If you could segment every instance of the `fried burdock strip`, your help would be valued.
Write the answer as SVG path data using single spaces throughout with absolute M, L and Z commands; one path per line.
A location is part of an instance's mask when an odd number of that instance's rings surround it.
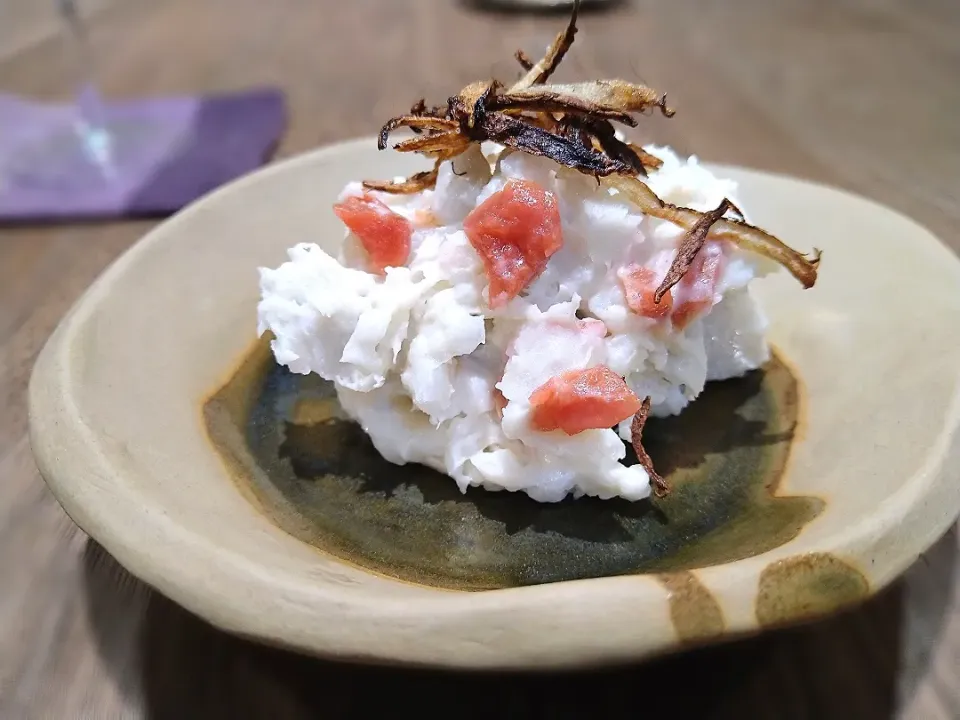
M 618 138 L 612 124 L 607 120 L 571 115 L 562 115 L 557 118 L 550 114 L 537 115 L 539 126 L 574 141 L 596 149 L 611 158 L 627 165 L 634 174 L 646 176 L 650 170 L 655 170 L 662 166 L 662 161 L 635 144 L 628 143 Z
M 610 123 L 599 121 L 590 121 L 587 126 L 593 137 L 596 146 L 607 155 L 629 165 L 634 174 L 645 176 L 648 174 L 648 169 L 644 162 L 644 158 L 626 143 L 617 138 L 614 129 Z
M 585 147 L 602 151 L 595 140 L 594 135 L 588 127 L 588 122 L 582 118 L 567 116 L 561 116 L 557 118 L 552 115 L 545 114 L 537 116 L 539 126 L 555 134 L 563 136 L 572 142 L 579 143 Z
M 616 137 L 615 131 L 610 121 L 589 119 L 584 121 L 598 148 L 612 158 L 619 160 L 629 165 L 635 174 L 646 176 L 650 170 L 655 170 L 662 166 L 662 161 L 655 157 L 638 146 L 623 141 Z
M 459 130 L 459 124 L 454 119 L 424 115 L 405 115 L 390 119 L 382 128 L 378 137 L 378 149 L 382 150 L 386 148 L 390 132 L 398 128 L 403 127 L 414 129 L 442 131 L 455 131 Z
M 687 232 L 663 286 L 658 290 L 660 297 L 684 276 L 708 236 L 728 241 L 782 264 L 807 289 L 816 282 L 820 251 L 807 258 L 764 231 L 740 220 L 664 203 L 640 177 L 663 163 L 640 147 L 617 139 L 611 121 L 636 124 L 632 116 L 658 109 L 667 117 L 674 115 L 663 96 L 645 85 L 616 80 L 544 85 L 573 43 L 579 6 L 577 2 L 565 31 L 559 33 L 543 58 L 535 64 L 519 50 L 516 58 L 528 72 L 506 92 L 496 80 L 474 82 L 448 101 L 446 109 L 428 108 L 423 100 L 415 104 L 409 114 L 388 121 L 380 132 L 378 147 L 385 149 L 391 131 L 407 126 L 418 135 L 395 146 L 401 152 L 418 152 L 439 161 L 453 159 L 473 144 L 489 140 L 526 153 L 550 158 L 561 165 L 598 178 L 607 177 L 607 182 L 648 215 L 676 224 Z M 366 187 L 394 192 L 414 192 L 434 186 L 438 172 L 436 167 L 400 183 L 366 182 Z M 724 212 L 736 209 L 727 199 Z
M 812 287 L 816 281 L 821 252 L 815 249 L 812 257 L 808 258 L 794 250 L 772 235 L 741 220 L 719 218 L 710 228 L 710 235 L 719 240 L 727 240 L 744 249 L 766 257 L 782 265 L 806 288 Z M 624 175 L 610 175 L 605 182 L 616 189 L 648 215 L 671 222 L 690 232 L 705 214 L 698 211 L 666 203 L 658 197 L 648 185 L 638 178 Z
M 472 138 L 483 138 L 482 131 L 475 132 L 482 124 L 488 110 L 492 108 L 497 93 L 502 89 L 502 85 L 495 80 L 473 82 L 464 88 L 459 94 L 448 101 L 447 117 L 454 118 L 459 124 L 461 132 Z
M 515 53 L 514 56 L 525 72 L 531 70 L 535 64 L 533 60 L 529 58 L 522 49 L 518 49 Z
M 438 173 L 438 167 L 431 170 L 417 173 L 413 175 L 401 182 L 377 181 L 365 181 L 362 183 L 364 188 L 371 190 L 384 192 L 394 194 L 412 194 L 434 186 L 436 182 Z
M 647 86 L 619 80 L 598 80 L 594 81 L 568 84 L 540 85 L 521 90 L 511 90 L 496 97 L 495 102 L 496 109 L 524 109 L 540 112 L 574 112 L 612 119 L 627 125 L 635 126 L 637 121 L 631 117 L 632 113 L 646 113 L 658 108 L 667 117 L 671 117 L 676 113 L 666 105 L 666 96 Z
M 517 53 L 518 60 L 529 69 L 526 76 L 511 88 L 512 96 L 501 93 L 502 87 L 496 80 L 472 83 L 450 99 L 445 114 L 437 108 L 428 109 L 424 100 L 415 103 L 409 114 L 388 120 L 380 132 L 378 147 L 385 149 L 390 132 L 403 126 L 410 129 L 419 136 L 397 144 L 394 149 L 404 152 L 418 152 L 436 157 L 440 151 L 449 159 L 466 150 L 470 142 L 490 140 L 537 155 L 549 157 L 560 164 L 599 177 L 615 173 L 645 173 L 642 157 L 616 138 L 609 120 L 636 125 L 629 112 L 649 109 L 658 103 L 658 95 L 648 88 L 618 81 L 607 81 L 560 86 L 545 90 L 541 84 L 552 74 L 574 41 L 579 5 L 577 1 L 566 29 L 557 36 L 542 59 L 535 64 L 521 52 Z M 584 117 L 579 127 L 563 131 L 558 126 L 559 118 Z M 376 183 L 395 191 L 422 186 L 423 180 L 410 183 Z M 491 112 L 495 110 L 519 114 L 517 121 Z M 627 110 L 602 103 L 607 101 L 622 104 Z
M 381 130 L 378 146 L 383 149 L 392 130 L 406 126 L 419 135 L 394 147 L 401 152 L 418 152 L 436 157 L 439 150 L 449 159 L 467 149 L 469 143 L 490 140 L 537 155 L 549 157 L 560 164 L 599 177 L 615 173 L 647 175 L 647 169 L 659 166 L 660 162 L 644 151 L 635 149 L 617 138 L 610 120 L 636 126 L 631 113 L 645 112 L 657 107 L 669 115 L 662 96 L 650 88 L 618 80 L 547 86 L 542 84 L 555 69 L 572 43 L 576 30 L 576 7 L 567 28 L 559 34 L 541 61 L 533 64 L 521 51 L 516 54 L 522 65 L 531 65 L 526 79 L 514 85 L 508 93 L 501 93 L 502 86 L 495 80 L 472 83 L 450 99 L 445 114 L 437 108 L 428 110 L 424 100 L 415 103 L 410 114 L 389 120 Z M 420 182 L 409 185 L 386 183 L 392 188 L 421 186 Z M 513 121 L 493 111 L 518 118 Z
M 420 172 L 401 182 L 379 181 L 365 181 L 361 184 L 367 189 L 396 194 L 411 194 L 434 187 L 436 183 L 440 166 L 444 161 L 453 159 L 470 146 L 469 142 L 457 136 L 458 144 L 431 152 L 430 156 L 434 158 L 434 166 L 432 170 Z
M 630 172 L 629 166 L 577 141 L 550 132 L 544 129 L 500 113 L 492 113 L 485 116 L 483 128 L 486 139 L 535 155 L 547 157 L 564 166 L 598 177 L 603 177 L 616 173 Z
M 576 27 L 581 1 L 575 0 L 567 27 L 559 33 L 549 47 L 544 57 L 527 69 L 526 74 L 510 88 L 510 92 L 516 92 L 545 82 L 554 72 L 573 43 L 577 31 Z M 519 50 L 516 56 L 522 65 L 530 60 Z
M 646 396 L 631 423 L 631 444 L 640 464 L 648 474 L 655 496 L 659 498 L 665 497 L 670 491 L 669 486 L 654 468 L 652 460 L 642 444 L 642 434 L 651 409 L 651 398 Z
M 637 122 L 628 112 L 612 106 L 596 104 L 575 95 L 565 95 L 544 90 L 540 86 L 520 93 L 500 94 L 492 99 L 493 108 L 507 112 L 514 111 L 537 113 L 557 113 L 581 115 L 612 120 L 635 128 Z
M 663 161 L 647 151 L 644 148 L 637 144 L 628 142 L 627 145 L 637 156 L 644 168 L 648 170 L 658 170 L 663 165 Z
M 448 131 L 431 135 L 420 135 L 401 142 L 394 145 L 394 149 L 403 152 L 417 152 L 429 155 L 437 153 L 448 154 L 452 152 L 456 155 L 466 150 L 472 142 L 458 131 Z
M 420 98 L 411 108 L 410 115 L 417 116 L 423 116 L 428 114 L 426 103 L 424 98 Z M 419 134 L 424 131 L 420 128 L 410 128 L 415 134 Z
M 695 258 L 705 243 L 711 227 L 719 221 L 733 205 L 729 200 L 723 199 L 715 209 L 704 213 L 682 239 L 668 272 L 654 294 L 654 302 L 658 304 L 666 293 L 680 281 L 689 270 Z

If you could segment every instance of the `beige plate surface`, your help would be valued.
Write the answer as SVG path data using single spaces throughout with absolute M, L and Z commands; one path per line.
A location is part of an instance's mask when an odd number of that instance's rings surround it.
M 323 656 L 465 668 L 565 667 L 637 658 L 681 647 L 678 618 L 705 595 L 722 613 L 724 637 L 829 611 L 889 584 L 948 527 L 960 508 L 957 435 L 960 368 L 960 262 L 919 225 L 869 201 L 807 182 L 733 168 L 719 169 L 740 182 L 743 202 L 756 220 L 796 248 L 825 250 L 817 287 L 805 292 L 784 273 L 756 286 L 771 318 L 771 339 L 796 370 L 803 387 L 804 420 L 781 490 L 825 499 L 825 510 L 794 539 L 764 554 L 678 576 L 622 576 L 480 592 L 454 592 L 398 582 L 340 562 L 280 531 L 243 498 L 205 435 L 200 405 L 221 384 L 255 341 L 256 267 L 282 262 L 287 247 L 302 240 L 334 245 L 343 234 L 329 206 L 346 181 L 366 177 L 388 177 L 421 168 L 416 159 L 377 150 L 372 139 L 338 145 L 270 167 L 219 190 L 158 227 L 107 270 L 64 319 L 39 358 L 29 390 L 32 442 L 41 473 L 70 516 L 134 574 L 222 629 Z

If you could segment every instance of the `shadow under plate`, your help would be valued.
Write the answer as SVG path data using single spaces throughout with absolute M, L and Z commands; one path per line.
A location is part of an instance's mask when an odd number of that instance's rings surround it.
M 332 386 L 316 376 L 294 375 L 273 362 L 267 341 L 261 341 L 226 384 L 205 402 L 204 416 L 210 438 L 244 494 L 283 530 L 327 553 L 364 568 L 414 583 L 458 590 L 480 590 L 622 574 L 674 572 L 727 562 L 762 553 L 789 541 L 824 508 L 820 498 L 777 496 L 777 487 L 786 467 L 799 412 L 798 385 L 788 366 L 776 354 L 764 368 L 737 379 L 709 384 L 700 397 L 680 416 L 649 421 L 644 444 L 674 490 L 666 499 L 634 502 L 585 498 L 538 504 L 524 494 L 471 489 L 464 495 L 447 476 L 419 465 L 396 466 L 382 459 L 362 430 L 341 413 Z M 637 461 L 628 447 L 627 464 Z

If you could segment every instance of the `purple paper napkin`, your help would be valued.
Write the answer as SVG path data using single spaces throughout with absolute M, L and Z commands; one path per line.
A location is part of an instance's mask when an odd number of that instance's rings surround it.
M 91 155 L 77 139 L 78 108 L 73 105 L 51 105 L 0 94 L 0 222 L 18 222 L 165 215 L 173 213 L 205 193 L 252 170 L 266 162 L 277 145 L 286 124 L 286 107 L 281 91 L 267 88 L 229 94 L 164 98 L 104 103 L 100 108 L 103 124 L 111 130 L 109 151 Z

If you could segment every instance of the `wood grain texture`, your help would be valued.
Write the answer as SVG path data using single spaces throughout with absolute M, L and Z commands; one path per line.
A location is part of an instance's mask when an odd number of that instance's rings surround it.
M 453 675 L 366 668 L 324 663 L 260 647 L 210 628 L 131 578 L 69 522 L 36 474 L 26 437 L 25 388 L 33 359 L 63 313 L 97 274 L 150 226 L 148 222 L 0 229 L 0 521 L 0 718 L 123 718 L 368 717 L 377 712 L 441 709 L 467 717 L 623 717 L 643 714 L 716 718 L 906 718 L 954 720 L 960 716 L 960 548 L 955 528 L 895 586 L 857 611 L 824 622 L 639 666 L 581 675 L 518 677 Z M 721 3 L 646 0 L 621 4 L 609 13 L 587 15 L 562 77 L 640 77 L 668 91 L 679 112 L 673 120 L 650 120 L 648 138 L 714 161 L 738 163 L 829 182 L 874 198 L 916 218 L 960 250 L 960 223 L 960 4 L 952 0 L 737 0 Z M 511 53 L 519 46 L 534 54 L 556 33 L 558 18 L 481 13 L 453 0 L 360 0 L 337 4 L 291 0 L 164 0 L 120 5 L 96 18 L 103 87 L 115 96 L 232 89 L 259 83 L 280 83 L 289 93 L 291 124 L 279 154 L 288 155 L 330 141 L 366 134 L 419 96 L 440 101 L 471 79 L 515 74 Z M 58 40 L 52 38 L 0 62 L 0 88 L 47 98 L 67 96 L 69 76 Z
M 63 29 L 63 22 L 57 12 L 57 5 L 60 0 L 5 0 L 0 6 L 0 59 L 6 59 L 26 48 L 58 34 Z M 133 0 L 74 0 L 77 10 L 84 19 L 93 18 L 98 13 L 120 2 L 129 2 Z

